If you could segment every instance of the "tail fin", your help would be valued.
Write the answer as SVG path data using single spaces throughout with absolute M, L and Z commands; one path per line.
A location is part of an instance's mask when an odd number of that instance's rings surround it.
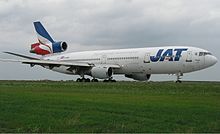
M 55 42 L 51 37 L 44 27 L 43 26 L 39 21 L 35 22 L 34 21 L 34 26 L 37 34 L 38 40 L 38 42 L 33 44 L 31 44 L 31 48 L 30 52 L 33 53 L 37 54 L 38 55 L 44 55 L 56 53 L 60 53 L 66 51 L 67 47 L 67 43 L 62 41 Z
M 34 26 L 36 31 L 39 42 L 39 43 L 43 44 L 54 43 L 55 42 L 46 30 L 41 23 L 42 22 L 36 21 L 38 22 L 34 22 Z

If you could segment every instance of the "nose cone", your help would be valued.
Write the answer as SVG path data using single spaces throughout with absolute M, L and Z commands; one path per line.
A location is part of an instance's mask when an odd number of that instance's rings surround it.
M 213 65 L 217 63 L 218 59 L 214 56 L 213 55 L 211 59 L 212 65 Z
M 218 59 L 214 56 L 209 56 L 206 60 L 207 67 L 208 66 L 212 66 L 217 63 Z

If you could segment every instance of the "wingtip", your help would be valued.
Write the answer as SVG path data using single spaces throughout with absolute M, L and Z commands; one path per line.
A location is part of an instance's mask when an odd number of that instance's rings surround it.
M 4 51 L 1 52 L 4 53 L 8 53 L 10 52 Z
M 12 54 L 12 52 L 4 51 L 3 52 L 3 53 L 10 54 Z

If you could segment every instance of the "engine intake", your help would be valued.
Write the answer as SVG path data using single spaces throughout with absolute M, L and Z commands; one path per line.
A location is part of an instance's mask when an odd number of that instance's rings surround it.
M 53 52 L 53 53 L 57 53 L 66 51 L 68 46 L 66 42 L 56 42 L 52 44 Z
M 104 79 L 109 78 L 113 75 L 113 71 L 111 67 L 93 67 L 90 71 L 90 75 L 95 78 Z

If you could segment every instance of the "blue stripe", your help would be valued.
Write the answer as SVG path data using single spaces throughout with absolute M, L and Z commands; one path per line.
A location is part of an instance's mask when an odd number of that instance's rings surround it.
M 54 43 L 54 41 L 46 30 L 40 22 L 34 22 L 34 26 L 37 33 L 47 39 L 52 43 Z

